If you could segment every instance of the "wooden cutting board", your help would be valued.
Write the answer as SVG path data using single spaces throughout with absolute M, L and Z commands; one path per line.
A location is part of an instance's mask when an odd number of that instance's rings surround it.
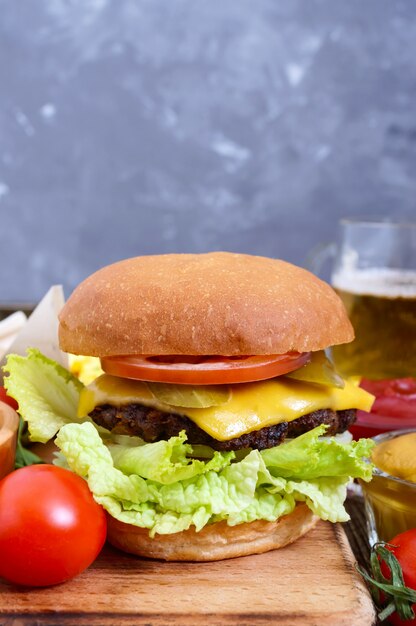
M 285 626 L 371 626 L 375 618 L 372 602 L 361 579 L 354 569 L 354 558 L 341 526 L 320 522 L 310 533 L 292 545 L 282 549 L 264 554 L 211 563 L 167 563 L 137 559 L 107 547 L 93 566 L 76 579 L 59 586 L 36 590 L 19 588 L 0 582 L 0 626 L 137 626 L 201 626 L 207 624 L 211 626 L 270 626 L 274 624 Z

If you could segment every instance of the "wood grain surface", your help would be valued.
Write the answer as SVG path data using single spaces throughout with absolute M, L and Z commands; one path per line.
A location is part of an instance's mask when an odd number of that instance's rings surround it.
M 310 533 L 291 546 L 265 554 L 211 563 L 165 563 L 134 558 L 107 547 L 93 566 L 76 579 L 59 586 L 42 589 L 19 588 L 0 582 L 0 626 L 7 626 L 131 626 L 135 625 L 158 626 L 197 626 L 208 623 L 214 626 L 262 626 L 276 624 L 283 626 L 371 626 L 375 618 L 371 600 L 363 583 L 354 568 L 354 558 L 341 526 L 320 522 Z

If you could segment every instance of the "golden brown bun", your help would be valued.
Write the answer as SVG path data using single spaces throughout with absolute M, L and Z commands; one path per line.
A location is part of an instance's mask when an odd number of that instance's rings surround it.
M 353 330 L 341 301 L 331 287 L 306 270 L 280 260 L 232 253 L 217 252 L 197 255 L 186 254 L 136 257 L 105 267 L 88 278 L 75 289 L 60 315 L 60 347 L 70 353 L 95 356 L 127 355 L 134 354 L 245 355 L 280 354 L 290 351 L 314 351 L 353 340 Z
M 205 526 L 198 534 L 193 528 L 177 533 L 169 535 L 156 535 L 155 539 L 150 538 L 147 530 L 123 523 L 108 515 L 108 541 L 114 546 L 122 550 L 139 556 L 169 561 L 213 561 L 261 553 L 282 547 L 293 542 L 311 529 L 316 523 L 319 518 L 315 516 L 305 504 L 298 504 L 291 514 L 282 517 L 275 522 L 259 521 L 232 526 L 228 526 L 225 521 Z

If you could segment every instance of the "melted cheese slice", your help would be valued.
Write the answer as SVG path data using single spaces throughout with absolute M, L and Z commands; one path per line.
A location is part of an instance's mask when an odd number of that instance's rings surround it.
M 78 414 L 80 418 L 91 412 L 96 406 L 107 404 L 118 406 L 134 403 L 150 406 L 162 411 L 186 415 L 203 430 L 219 441 L 225 441 L 259 429 L 286 421 L 292 421 L 304 415 L 320 409 L 342 410 L 355 408 L 369 411 L 375 398 L 348 379 L 343 389 L 323 385 L 313 384 L 282 377 L 261 382 L 231 385 L 230 399 L 222 405 L 205 408 L 180 408 L 160 403 L 153 395 L 145 382 L 124 379 L 104 374 L 81 392 Z

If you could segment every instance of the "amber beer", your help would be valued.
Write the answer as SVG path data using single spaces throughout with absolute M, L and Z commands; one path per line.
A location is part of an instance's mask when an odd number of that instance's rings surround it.
M 342 271 L 332 277 L 333 286 L 342 298 L 355 331 L 356 338 L 352 343 L 334 347 L 333 357 L 339 370 L 348 375 L 359 375 L 372 379 L 416 377 L 416 270 L 367 269 L 368 270 Z

